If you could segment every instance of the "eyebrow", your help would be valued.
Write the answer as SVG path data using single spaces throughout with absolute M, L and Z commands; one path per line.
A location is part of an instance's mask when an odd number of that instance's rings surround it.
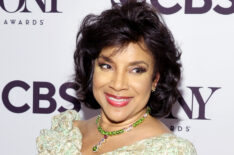
M 101 58 L 108 62 L 113 63 L 112 59 L 106 56 L 102 55 L 101 55 L 97 58 Z
M 148 65 L 145 61 L 133 61 L 135 62 L 130 62 L 129 65 L 132 66 L 141 64 L 145 64 L 148 68 L 149 67 L 149 63 Z M 99 58 L 101 58 L 110 63 L 114 63 L 111 58 L 103 55 L 100 55 Z

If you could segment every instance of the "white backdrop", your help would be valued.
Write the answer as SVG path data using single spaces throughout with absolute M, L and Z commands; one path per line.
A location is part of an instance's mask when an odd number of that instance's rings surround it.
M 73 109 L 73 101 L 69 100 L 74 96 L 74 89 L 66 89 L 62 84 L 72 81 L 73 69 L 73 54 L 75 47 L 75 38 L 80 23 L 84 16 L 90 13 L 97 13 L 111 6 L 111 0 L 102 0 L 96 1 L 90 0 L 82 1 L 72 0 L 68 1 L 56 0 L 38 0 L 0 0 L 0 97 L 0 154 L 5 155 L 29 155 L 36 154 L 36 148 L 35 139 L 39 134 L 40 129 L 50 127 L 50 120 L 51 116 L 57 114 L 61 106 L 67 109 Z M 152 0 L 148 2 L 155 4 L 158 3 L 166 8 L 177 6 L 179 10 L 171 9 L 163 9 L 167 15 L 164 15 L 165 20 L 174 35 L 176 41 L 182 50 L 183 74 L 183 78 L 181 84 L 181 88 L 183 99 L 174 106 L 171 117 L 163 120 L 177 135 L 189 139 L 195 146 L 199 155 L 208 155 L 206 154 L 218 155 L 222 154 L 229 155 L 234 155 L 233 141 L 234 137 L 234 115 L 233 111 L 234 107 L 233 91 L 234 67 L 233 39 L 234 33 L 234 0 Z M 92 111 L 83 108 L 80 112 L 85 120 L 98 112 Z M 189 7 L 191 1 L 193 8 Z M 43 97 L 50 100 L 43 100 Z M 40 94 L 49 94 L 44 96 Z M 90 113 L 85 116 L 84 113 Z

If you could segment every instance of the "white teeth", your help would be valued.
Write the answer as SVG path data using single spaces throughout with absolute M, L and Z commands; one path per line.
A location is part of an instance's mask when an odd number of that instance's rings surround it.
M 127 101 L 129 99 L 118 99 L 111 97 L 108 98 L 114 101 L 119 102 Z

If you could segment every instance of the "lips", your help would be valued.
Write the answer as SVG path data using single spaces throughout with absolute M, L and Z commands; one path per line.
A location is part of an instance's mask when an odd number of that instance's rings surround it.
M 108 103 L 115 107 L 121 107 L 125 106 L 131 101 L 132 97 L 127 97 L 117 96 L 106 93 L 105 92 L 105 96 Z

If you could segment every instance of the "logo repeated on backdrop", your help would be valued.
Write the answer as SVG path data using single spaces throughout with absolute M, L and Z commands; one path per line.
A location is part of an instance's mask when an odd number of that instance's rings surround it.
M 27 111 L 31 108 L 34 114 L 47 114 L 52 113 L 57 110 L 57 111 L 62 112 L 68 110 L 62 106 L 58 107 L 57 108 L 57 104 L 55 96 L 56 90 L 55 86 L 51 82 L 39 81 L 34 81 L 31 87 L 27 82 L 16 80 L 12 81 L 5 85 L 2 91 L 2 101 L 5 108 L 11 112 L 16 113 L 23 113 Z M 178 124 L 174 123 L 181 119 L 194 120 L 210 120 L 213 118 L 207 118 L 206 113 L 208 109 L 205 107 L 210 104 L 210 99 L 214 97 L 216 93 L 221 87 L 212 87 L 204 88 L 209 90 L 209 95 L 205 98 L 202 94 L 200 90 L 205 89 L 201 86 L 197 87 L 187 87 L 188 92 L 189 91 L 192 98 L 191 102 L 187 102 L 182 96 L 178 99 L 178 104 L 173 106 L 172 112 L 164 119 L 171 121 L 165 122 L 171 131 L 184 132 L 191 132 L 191 125 L 185 124 Z M 59 89 L 59 96 L 64 100 L 72 104 L 77 111 L 81 110 L 81 105 L 76 98 L 76 97 L 69 94 L 67 92 L 68 89 L 72 89 L 74 91 L 78 89 L 78 86 L 74 83 L 68 82 L 62 84 Z M 11 90 L 13 93 L 15 88 L 21 88 L 24 93 L 27 93 L 28 89 L 32 89 L 32 103 L 16 103 L 10 102 L 10 96 Z M 186 115 L 185 118 L 176 117 L 173 113 L 174 110 L 179 108 L 181 108 Z M 46 101 L 48 106 L 43 108 L 43 102 L 41 101 Z M 199 114 L 195 117 L 192 116 L 195 111 Z M 41 90 L 46 89 L 48 93 L 42 93 Z M 199 106 L 195 106 L 196 103 Z M 196 109 L 193 107 L 199 107 Z
M 27 111 L 31 108 L 32 108 L 33 113 L 42 114 L 46 114 L 53 113 L 56 109 L 60 112 L 67 110 L 67 109 L 62 106 L 58 108 L 57 107 L 57 103 L 54 97 L 56 90 L 55 86 L 51 83 L 49 82 L 45 82 L 37 81 L 33 82 L 32 89 L 29 84 L 23 81 L 17 80 L 9 82 L 3 89 L 2 94 L 2 101 L 7 110 L 8 110 L 14 113 L 23 113 Z M 9 97 L 10 92 L 15 88 L 22 88 L 22 91 L 25 91 L 25 94 L 31 88 L 33 92 L 32 97 L 32 103 L 11 103 Z M 80 104 L 76 98 L 70 95 L 66 92 L 69 89 L 77 90 L 79 88 L 73 83 L 69 82 L 61 85 L 59 89 L 59 94 L 61 98 L 69 102 L 74 105 L 74 110 L 75 108 L 78 112 L 80 109 Z M 40 101 L 47 101 L 49 104 L 48 108 L 40 107 Z M 43 89 L 47 89 L 48 93 L 41 94 L 41 90 Z M 17 105 L 22 104 L 24 105 L 19 106 Z
M 189 119 L 209 120 L 212 118 L 206 118 L 206 106 L 211 98 L 217 90 L 221 88 L 222 87 L 208 87 L 209 91 L 210 89 L 210 94 L 206 100 L 202 97 L 202 95 L 200 91 L 203 87 L 186 87 L 190 90 L 192 98 L 191 101 L 191 103 L 186 102 L 184 98 L 181 96 L 178 100 L 179 105 L 181 106 L 186 115 Z M 193 117 L 193 114 L 195 109 L 193 109 L 195 103 L 195 99 L 196 99 L 198 106 L 198 114 L 196 117 Z M 175 117 L 171 112 L 170 115 L 166 118 L 173 119 L 177 119 L 179 118 Z M 192 108 L 189 108 L 189 106 L 190 104 Z
M 172 0 L 169 2 L 173 3 L 171 2 L 175 3 L 171 6 L 170 7 L 166 6 L 163 5 L 160 0 L 150 0 L 151 4 L 155 7 L 163 14 L 174 14 L 182 10 L 184 11 L 184 14 L 202 14 L 210 12 L 212 10 L 218 14 L 227 15 L 234 13 L 234 0 L 222 0 L 230 4 L 229 7 L 225 7 L 219 4 L 218 5 L 216 0 L 201 0 L 203 3 L 203 5 L 198 7 L 196 7 L 192 4 L 198 0 L 182 0 L 184 1 L 178 0 Z M 111 0 L 112 5 L 113 4 L 120 3 L 124 3 L 128 0 Z M 183 2 L 184 6 L 182 4 Z
M 185 124 L 179 124 L 175 125 L 175 120 L 186 119 L 186 118 L 191 120 L 210 120 L 213 118 L 209 118 L 206 116 L 207 110 L 206 106 L 213 103 L 209 102 L 211 98 L 213 98 L 214 95 L 217 90 L 221 89 L 221 87 L 212 87 L 204 88 L 209 91 L 208 95 L 209 94 L 206 98 L 204 97 L 203 96 L 200 90 L 205 89 L 202 87 L 197 87 L 193 86 L 195 87 L 187 87 L 190 93 L 191 98 L 191 102 L 188 102 L 181 96 L 178 100 L 179 105 L 187 117 L 185 118 L 182 118 L 174 116 L 173 112 L 174 110 L 177 114 L 178 107 L 174 106 L 171 113 L 169 115 L 166 119 L 173 120 L 170 122 L 165 124 L 169 127 L 171 131 L 184 132 L 190 132 L 191 130 L 191 125 Z
M 26 18 L 28 13 L 32 13 L 34 12 L 36 8 L 32 8 L 32 7 L 29 3 L 28 5 L 29 0 L 16 0 L 14 6 L 17 6 L 13 9 L 9 6 L 9 3 L 6 3 L 6 0 L 0 0 L 0 11 L 2 11 L 6 13 L 7 14 L 20 14 L 24 13 Z M 35 11 L 39 11 L 42 13 L 61 13 L 63 12 L 58 9 L 58 0 L 33 0 L 33 2 L 31 1 L 29 2 L 35 3 L 37 7 L 38 10 Z M 9 18 L 7 19 L 3 19 L 3 21 L 0 21 L 3 25 L 30 25 L 34 26 L 39 25 L 41 26 L 45 24 L 45 20 L 43 19 L 25 19 L 13 18 Z
M 23 113 L 27 111 L 31 108 L 30 105 L 31 105 L 33 109 L 33 113 L 40 113 L 45 114 L 54 112 L 56 109 L 60 112 L 67 110 L 63 107 L 62 106 L 58 108 L 57 109 L 57 104 L 55 99 L 54 96 L 56 92 L 55 86 L 52 83 L 48 82 L 43 82 L 39 81 L 33 82 L 33 84 L 31 88 L 30 85 L 23 81 L 17 80 L 10 82 L 6 84 L 2 91 L 2 101 L 6 108 L 10 111 L 16 113 Z M 210 100 L 214 95 L 217 90 L 221 88 L 222 87 L 207 87 L 210 91 L 210 95 L 205 100 L 200 91 L 204 87 L 187 87 L 188 89 L 191 93 L 192 98 L 192 102 L 190 103 L 189 103 L 181 96 L 178 101 L 179 104 L 187 116 L 188 120 L 189 119 L 209 120 L 213 118 L 207 118 L 206 113 L 207 110 L 206 107 Z M 15 88 L 16 88 L 19 87 L 23 89 L 21 90 L 27 92 L 30 88 L 33 90 L 32 99 L 33 100 L 31 104 L 29 104 L 25 103 L 25 104 L 21 106 L 16 106 L 20 103 L 11 103 L 9 97 L 10 92 Z M 61 85 L 59 89 L 59 94 L 61 98 L 69 102 L 74 105 L 74 109 L 75 107 L 79 112 L 80 108 L 80 105 L 75 97 L 68 94 L 67 94 L 66 90 L 69 89 L 77 90 L 79 88 L 74 84 L 76 83 L 69 82 Z M 198 116 L 194 117 L 193 116 L 194 109 L 188 105 L 192 105 L 192 107 L 194 107 L 195 101 L 194 99 L 196 99 L 198 106 Z M 43 101 L 41 100 L 45 100 L 49 102 L 49 106 L 46 108 L 41 108 L 40 105 L 40 101 Z M 182 118 L 178 118 L 171 113 L 167 118 L 170 119 L 180 119 Z M 41 89 L 47 89 L 48 93 L 41 94 L 40 88 Z

